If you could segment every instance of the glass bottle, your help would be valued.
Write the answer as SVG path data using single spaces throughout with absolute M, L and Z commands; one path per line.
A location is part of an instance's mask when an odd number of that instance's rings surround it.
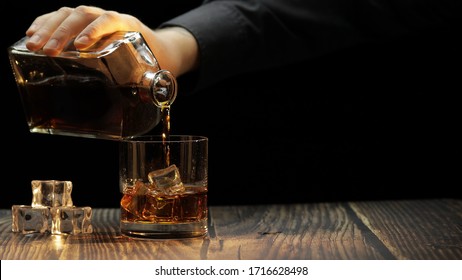
M 72 42 L 57 56 L 46 56 L 41 51 L 31 52 L 25 46 L 27 38 L 23 38 L 8 48 L 8 54 L 23 106 L 30 132 L 115 140 L 148 133 L 161 122 L 161 109 L 165 106 L 170 106 L 176 97 L 177 88 L 176 79 L 169 71 L 161 69 L 157 60 L 139 32 L 117 32 L 102 39 L 84 51 L 75 49 Z

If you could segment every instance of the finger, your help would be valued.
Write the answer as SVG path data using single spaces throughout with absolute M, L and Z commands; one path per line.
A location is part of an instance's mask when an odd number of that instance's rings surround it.
M 67 7 L 63 7 L 57 11 L 38 17 L 32 24 L 30 28 L 26 31 L 26 35 L 31 36 L 26 44 L 27 48 L 33 51 L 41 49 L 49 40 L 55 31 L 62 22 L 71 14 L 73 9 Z
M 78 49 L 84 49 L 90 46 L 104 36 L 119 31 L 132 30 L 130 26 L 134 25 L 135 20 L 130 17 L 130 16 L 113 11 L 105 11 L 101 15 L 86 27 L 77 37 L 74 42 L 75 47 Z
M 52 17 L 56 12 L 52 12 L 40 16 L 35 19 L 31 25 L 26 31 L 26 36 L 31 36 L 35 33 L 36 33 L 39 28 L 45 23 L 47 22 L 48 18 Z
M 87 6 L 80 6 L 75 8 L 69 16 L 62 21 L 48 41 L 43 47 L 44 53 L 48 55 L 55 55 L 62 51 L 69 41 L 74 38 L 103 13 L 104 13 L 104 10 L 95 7 Z

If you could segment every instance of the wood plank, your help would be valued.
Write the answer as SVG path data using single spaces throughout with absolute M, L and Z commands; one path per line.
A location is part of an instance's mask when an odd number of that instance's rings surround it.
M 335 203 L 320 203 L 314 204 L 272 205 L 213 207 L 212 215 L 215 232 L 211 232 L 211 236 L 215 242 L 212 242 L 208 252 L 209 258 L 222 259 L 393 259 L 393 257 L 384 246 L 375 240 L 367 228 L 361 228 L 357 226 L 350 216 L 343 204 Z
M 119 209 L 94 209 L 92 222 L 95 233 L 65 236 L 35 235 L 37 249 L 30 250 L 31 240 L 22 241 L 17 239 L 27 237 L 12 233 L 10 228 L 2 230 L 3 252 L 0 256 L 6 259 L 111 259 L 264 259 L 379 259 L 390 258 L 373 239 L 370 234 L 357 227 L 350 218 L 344 206 L 340 204 L 314 204 L 310 205 L 240 206 L 211 207 L 210 230 L 208 237 L 182 240 L 138 240 L 121 236 L 118 227 Z M 10 217 L 6 217 L 7 222 L 0 224 L 4 227 L 11 222 Z M 22 245 L 27 248 L 15 250 Z
M 359 218 L 383 243 L 398 259 L 432 260 L 449 259 L 462 259 L 462 200 L 442 199 L 444 200 L 421 200 L 387 201 L 361 202 L 350 203 L 352 208 Z
M 25 235 L 11 232 L 11 210 L 0 210 L 0 259 L 88 259 L 92 260 L 107 259 L 111 260 L 174 259 L 234 259 L 238 260 L 265 259 L 436 259 L 462 259 L 462 202 L 457 200 L 428 200 L 426 201 L 384 201 L 279 205 L 220 206 L 210 207 L 209 235 L 204 238 L 199 238 L 176 240 L 147 240 L 133 239 L 121 236 L 119 229 L 119 209 L 93 209 L 93 234 L 87 234 L 54 236 L 50 234 L 39 234 Z

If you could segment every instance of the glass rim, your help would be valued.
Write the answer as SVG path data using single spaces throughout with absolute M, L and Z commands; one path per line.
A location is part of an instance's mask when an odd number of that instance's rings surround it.
M 174 135 L 170 135 L 168 140 L 166 142 L 161 135 L 145 135 L 133 136 L 125 138 L 123 138 L 119 141 L 122 143 L 166 143 L 180 143 L 197 142 L 208 141 L 208 137 L 199 135 L 193 135 L 183 134 L 185 135 L 180 134 L 176 134 Z

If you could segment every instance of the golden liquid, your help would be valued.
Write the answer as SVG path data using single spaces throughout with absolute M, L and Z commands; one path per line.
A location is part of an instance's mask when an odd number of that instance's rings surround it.
M 121 202 L 121 220 L 126 222 L 169 223 L 184 223 L 197 222 L 207 218 L 207 191 L 206 187 L 193 187 L 185 185 L 186 191 L 180 194 L 172 195 L 167 195 L 131 194 L 127 193 L 123 195 Z

